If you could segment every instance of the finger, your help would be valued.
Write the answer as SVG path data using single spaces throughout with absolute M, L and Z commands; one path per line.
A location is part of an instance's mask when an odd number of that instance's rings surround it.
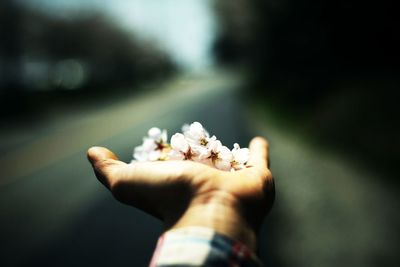
M 119 161 L 117 156 L 111 151 L 106 148 L 100 147 L 92 147 L 87 151 L 87 155 L 88 159 L 92 165 L 97 178 L 107 187 L 110 188 L 111 184 L 112 184 L 113 180 L 117 178 L 113 174 L 117 168 L 126 164 L 120 161 Z
M 247 164 L 250 166 L 255 166 L 261 168 L 268 168 L 269 166 L 269 146 L 268 142 L 265 138 L 261 137 L 254 137 L 249 144 L 250 156 Z

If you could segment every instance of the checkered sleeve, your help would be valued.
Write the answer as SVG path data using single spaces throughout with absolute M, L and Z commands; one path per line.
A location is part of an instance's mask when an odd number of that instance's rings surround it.
M 261 263 L 252 251 L 251 251 L 243 244 L 217 233 L 211 229 L 200 227 L 185 227 L 168 231 L 159 238 L 156 249 L 151 260 L 150 267 L 193 266 L 201 266 L 212 267 L 216 266 L 227 267 L 261 267 Z

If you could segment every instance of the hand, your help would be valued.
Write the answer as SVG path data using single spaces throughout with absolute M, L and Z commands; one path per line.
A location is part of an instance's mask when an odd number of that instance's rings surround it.
M 239 171 L 231 172 L 220 171 L 206 165 L 190 161 L 163 161 L 128 164 L 118 160 L 117 156 L 108 149 L 99 147 L 93 147 L 88 150 L 88 158 L 92 165 L 97 178 L 108 188 L 119 201 L 136 207 L 164 221 L 167 229 L 171 229 L 189 226 L 202 226 L 212 228 L 216 231 L 231 238 L 242 242 L 252 249 L 256 248 L 256 235 L 264 217 L 271 207 L 274 199 L 274 185 L 272 175 L 268 167 L 269 158 L 267 141 L 263 138 L 257 137 L 250 142 L 250 158 L 247 164 L 248 168 Z

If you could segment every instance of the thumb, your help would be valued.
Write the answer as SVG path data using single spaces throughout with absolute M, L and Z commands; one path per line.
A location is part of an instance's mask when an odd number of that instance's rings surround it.
M 250 157 L 248 161 L 248 165 L 253 166 L 260 168 L 268 168 L 269 166 L 269 146 L 268 142 L 265 138 L 261 137 L 256 137 L 251 140 L 251 141 L 249 145 L 250 155 Z
M 92 166 L 96 176 L 100 182 L 104 184 L 108 189 L 116 178 L 114 174 L 117 168 L 126 165 L 124 162 L 119 161 L 117 156 L 111 151 L 106 148 L 102 147 L 91 147 L 87 152 L 87 157 Z

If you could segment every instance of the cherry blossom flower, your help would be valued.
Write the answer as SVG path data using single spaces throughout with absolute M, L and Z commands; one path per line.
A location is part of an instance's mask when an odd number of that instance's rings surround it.
M 240 148 L 239 144 L 235 143 L 234 146 L 234 147 L 231 152 L 232 152 L 232 156 L 233 158 L 231 162 L 231 166 L 233 170 L 238 170 L 246 168 L 246 166 L 245 166 L 249 158 L 250 153 L 248 148 Z
M 189 144 L 184 135 L 180 133 L 175 133 L 171 138 L 171 150 L 169 154 L 169 159 L 174 160 L 190 160 L 192 157 L 192 153 L 191 148 Z
M 135 161 L 143 162 L 144 161 L 154 161 L 159 159 L 160 153 L 157 149 L 156 151 L 157 146 L 153 140 L 148 138 L 144 138 L 143 142 L 144 143 L 140 146 L 135 147 L 133 155 Z
M 162 130 L 156 127 L 152 127 L 148 132 L 148 137 L 154 140 L 158 143 L 163 144 L 167 143 L 167 132 L 166 130 Z
M 183 133 L 188 142 L 192 144 L 206 147 L 209 141 L 209 134 L 203 127 L 199 122 L 193 122 L 189 127 L 185 126 L 183 128 Z
M 162 160 L 166 157 L 164 156 L 165 152 L 165 149 L 169 147 L 167 140 L 167 134 L 166 130 L 160 130 L 159 128 L 153 127 L 148 132 L 148 136 L 143 138 L 143 142 L 141 146 L 137 146 L 134 150 L 133 157 L 134 158 L 133 162 L 136 161 L 142 162 L 145 161 L 153 161 Z
M 176 160 L 189 160 L 201 163 L 225 171 L 233 171 L 245 168 L 249 157 L 249 150 L 246 148 L 240 148 L 239 144 L 234 144 L 234 148 L 231 150 L 222 144 L 214 135 L 210 137 L 210 135 L 198 121 L 191 124 L 185 124 L 182 128 L 182 133 L 177 133 L 172 136 L 170 144 L 167 143 L 167 131 L 154 127 L 149 130 L 147 136 L 144 137 L 142 145 L 136 147 L 133 154 L 134 160 L 131 162 L 138 161 Z
M 181 127 L 182 133 L 188 132 L 186 131 L 189 131 L 190 127 L 190 125 L 186 123 Z
M 203 163 L 208 165 L 212 165 L 209 160 L 211 156 L 211 151 L 210 144 L 217 140 L 216 136 L 210 136 L 209 134 L 203 127 L 199 122 L 194 122 L 189 125 L 187 124 L 182 127 L 183 134 L 189 143 L 191 147 L 192 153 L 192 160 Z
M 212 163 L 216 168 L 221 170 L 228 171 L 231 169 L 231 161 L 233 160 L 233 156 L 231 151 L 227 147 L 222 145 L 222 143 L 218 140 L 213 140 L 209 142 L 210 156 L 209 158 L 211 159 Z

